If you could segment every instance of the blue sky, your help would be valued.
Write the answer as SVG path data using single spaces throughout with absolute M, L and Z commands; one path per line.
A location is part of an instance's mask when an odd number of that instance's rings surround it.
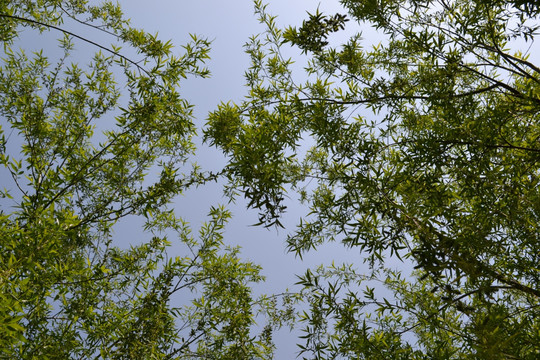
M 230 2 L 204 0 L 195 2 L 187 1 L 157 0 L 150 7 L 147 1 L 120 1 L 127 17 L 131 18 L 134 25 L 152 33 L 158 32 L 161 39 L 170 39 L 178 47 L 188 41 L 190 32 L 212 40 L 211 60 L 207 63 L 213 75 L 208 79 L 189 79 L 182 88 L 182 95 L 195 105 L 196 122 L 200 127 L 204 126 L 208 112 L 214 110 L 221 101 L 240 101 L 245 94 L 243 73 L 249 65 L 248 58 L 244 53 L 243 46 L 250 36 L 264 30 L 253 13 L 253 3 L 249 0 L 241 0 Z M 294 274 L 302 271 L 310 265 L 330 262 L 336 257 L 344 257 L 342 246 L 331 246 L 325 251 L 319 251 L 301 261 L 290 254 L 285 253 L 284 240 L 288 230 L 265 229 L 249 226 L 257 222 L 257 212 L 246 210 L 243 202 L 236 205 L 230 205 L 234 217 L 227 229 L 226 236 L 231 245 L 242 245 L 244 256 L 262 265 L 271 290 L 292 285 L 296 280 Z M 210 206 L 226 202 L 222 196 L 221 185 L 210 185 L 202 189 L 197 189 L 178 199 L 175 205 L 178 214 L 185 217 L 195 226 L 204 220 Z M 270 2 L 268 11 L 278 16 L 278 25 L 300 24 L 305 17 L 306 11 L 312 12 L 319 6 L 321 10 L 335 12 L 340 10 L 339 3 L 335 1 L 327 1 L 324 5 L 316 1 L 302 0 L 289 1 L 279 0 Z M 219 151 L 200 144 L 196 161 L 205 169 L 219 169 L 224 160 Z M 300 208 L 292 206 L 285 219 L 285 224 L 294 225 L 300 217 Z
M 120 1 L 127 17 L 131 18 L 134 25 L 152 33 L 158 32 L 161 39 L 171 39 L 174 44 L 179 46 L 188 41 L 190 32 L 212 40 L 211 61 L 207 62 L 212 74 L 211 79 L 195 79 L 187 81 L 181 94 L 195 105 L 196 122 L 200 127 L 204 124 L 208 112 L 213 110 L 222 101 L 240 101 L 245 94 L 243 74 L 249 65 L 248 58 L 243 51 L 243 46 L 251 35 L 262 32 L 264 28 L 258 22 L 253 12 L 252 0 L 221 1 L 213 0 L 190 1 L 154 0 L 151 4 L 147 1 Z M 291 287 L 297 280 L 294 274 L 301 274 L 309 267 L 321 264 L 330 264 L 334 259 L 338 263 L 344 261 L 358 261 L 358 257 L 338 244 L 330 244 L 310 254 L 301 260 L 286 252 L 284 242 L 288 230 L 265 229 L 249 226 L 257 222 L 257 212 L 246 210 L 244 203 L 240 202 L 235 205 L 229 205 L 234 217 L 227 227 L 225 236 L 228 244 L 242 246 L 242 257 L 262 265 L 267 281 L 258 291 L 263 292 L 279 292 Z M 178 199 L 175 206 L 178 215 L 183 216 L 196 228 L 205 218 L 210 206 L 226 202 L 221 195 L 220 184 L 197 189 Z M 313 12 L 318 8 L 333 13 L 342 11 L 337 0 L 323 2 L 307 0 L 274 0 L 269 2 L 268 12 L 278 16 L 277 25 L 299 25 L 306 16 L 306 11 Z M 284 330 L 275 339 L 277 343 L 276 359 L 289 359 L 295 357 L 297 339 Z M 197 160 L 204 168 L 217 169 L 223 164 L 223 158 L 217 150 L 203 146 L 198 151 Z M 291 205 L 283 224 L 293 226 L 301 215 L 300 206 Z

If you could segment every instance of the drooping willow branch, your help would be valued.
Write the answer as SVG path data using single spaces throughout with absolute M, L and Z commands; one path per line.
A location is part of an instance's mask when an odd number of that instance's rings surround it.
M 112 54 L 130 63 L 135 66 L 141 71 L 145 73 L 149 76 L 152 76 L 147 70 L 142 67 L 136 62 L 121 54 L 115 51 L 89 39 L 54 25 L 44 23 L 39 21 L 21 17 L 13 15 L 4 14 L 0 14 L 0 18 L 6 18 L 29 23 L 36 25 L 42 26 L 59 31 L 67 35 L 73 36 L 73 37 L 88 43 Z

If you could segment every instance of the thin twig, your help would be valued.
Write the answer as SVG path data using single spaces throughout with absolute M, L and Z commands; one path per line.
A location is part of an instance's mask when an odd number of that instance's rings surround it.
M 145 73 L 149 76 L 153 76 L 147 70 L 142 67 L 136 62 L 121 54 L 100 44 L 72 32 L 53 25 L 47 24 L 34 20 L 17 16 L 4 14 L 0 14 L 0 18 L 7 18 L 42 26 L 59 31 L 63 33 L 74 37 L 95 46 L 112 54 L 130 63 L 135 66 L 141 71 Z

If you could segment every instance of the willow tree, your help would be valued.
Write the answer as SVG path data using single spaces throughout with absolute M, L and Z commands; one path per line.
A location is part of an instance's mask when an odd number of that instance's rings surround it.
M 249 285 L 262 280 L 258 267 L 239 258 L 237 249 L 225 250 L 222 229 L 230 214 L 222 208 L 212 208 L 208 221 L 197 235 L 192 235 L 189 226 L 176 216 L 168 203 L 190 186 L 203 183 L 213 177 L 189 165 L 189 158 L 195 150 L 191 139 L 195 133 L 191 105 L 177 92 L 180 81 L 189 76 L 207 77 L 208 73 L 204 65 L 209 49 L 208 41 L 194 37 L 178 57 L 172 53 L 172 44 L 131 26 L 118 5 L 111 2 L 93 5 L 86 1 L 21 1 L 0 1 L 0 33 L 3 49 L 0 71 L 0 152 L 2 196 L 0 215 L 0 358 L 19 359 L 88 358 L 127 359 L 177 359 L 210 358 L 230 359 L 267 358 L 272 352 L 271 329 L 266 327 L 260 336 L 253 332 L 256 304 Z M 137 235 L 115 232 L 113 227 L 123 221 L 142 226 Z M 45 48 L 32 48 L 28 37 L 50 39 L 51 34 L 57 36 L 60 42 L 40 41 Z M 83 58 L 71 54 L 80 47 L 93 52 L 93 57 Z M 171 253 L 168 249 L 172 241 L 182 245 L 183 253 Z
M 256 10 L 267 30 L 245 45 L 252 64 L 246 74 L 248 96 L 239 104 L 224 103 L 209 116 L 206 140 L 221 149 L 230 158 L 226 168 L 232 189 L 246 197 L 251 207 L 259 210 L 261 226 L 279 225 L 289 199 L 297 195 L 309 210 L 287 240 L 288 250 L 301 255 L 327 241 L 341 241 L 346 248 L 358 252 L 366 265 L 336 265 L 309 271 L 300 278 L 308 309 L 300 315 L 305 326 L 299 350 L 311 358 L 409 359 L 414 358 L 537 358 L 540 339 L 540 186 L 540 69 L 538 63 L 538 7 L 535 2 L 466 0 L 446 1 L 342 0 L 347 14 L 311 13 L 301 25 L 280 29 L 261 3 L 256 2 Z M 363 39 L 359 32 L 341 44 L 333 44 L 333 35 L 353 26 L 378 30 L 379 40 Z M 394 268 L 397 260 L 415 269 L 412 275 Z M 295 47 L 298 60 L 282 56 Z M 303 72 L 292 60 L 308 61 Z

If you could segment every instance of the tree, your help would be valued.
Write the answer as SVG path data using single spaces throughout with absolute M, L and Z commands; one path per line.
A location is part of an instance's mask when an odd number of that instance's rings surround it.
M 2 173 L 2 209 L 0 213 L 0 357 L 4 359 L 108 358 L 121 359 L 184 359 L 207 358 L 232 359 L 267 358 L 272 354 L 271 327 L 254 335 L 255 316 L 269 300 L 252 298 L 251 284 L 262 281 L 259 267 L 238 257 L 238 249 L 226 249 L 221 231 L 230 214 L 221 207 L 212 208 L 209 219 L 196 237 L 168 205 L 172 199 L 190 187 L 214 179 L 215 175 L 189 167 L 189 156 L 194 152 L 192 106 L 178 93 L 178 83 L 188 76 L 208 76 L 204 63 L 208 56 L 209 42 L 194 36 L 179 57 L 172 54 L 172 44 L 131 26 L 119 6 L 111 2 L 93 5 L 85 1 L 21 1 L 0 2 L 0 33 L 4 47 L 0 76 L 1 155 Z M 20 49 L 18 39 L 22 29 L 30 30 L 34 36 L 49 32 L 60 35 L 58 48 L 35 49 L 31 52 Z M 130 217 L 139 218 L 143 232 L 130 247 L 120 246 L 113 226 Z M 92 59 L 73 59 L 72 49 L 86 44 L 96 51 Z M 170 256 L 167 250 L 172 241 L 182 243 L 186 252 L 181 256 Z M 116 43 L 108 46 L 84 35 L 89 34 L 110 36 Z
M 509 358 L 531 359 L 538 358 L 540 291 L 540 189 L 539 185 L 540 124 L 540 67 L 534 63 L 539 26 L 537 2 L 416 0 L 406 2 L 389 0 L 357 1 L 342 0 L 347 15 L 310 14 L 300 27 L 279 28 L 260 1 L 255 8 L 267 31 L 245 45 L 252 64 L 246 75 L 249 93 L 241 104 L 225 103 L 209 115 L 205 141 L 221 149 L 230 158 L 226 168 L 231 188 L 247 197 L 250 207 L 258 209 L 262 226 L 279 225 L 286 208 L 286 198 L 295 193 L 310 210 L 287 239 L 288 250 L 300 255 L 324 242 L 339 240 L 351 251 L 360 251 L 369 271 L 336 265 L 309 271 L 299 279 L 308 310 L 299 315 L 305 326 L 300 351 L 312 358 L 408 359 L 413 358 Z M 357 33 L 340 46 L 330 46 L 332 34 L 354 23 L 380 31 L 380 43 L 370 44 Z M 291 45 L 309 57 L 303 75 L 284 54 Z M 415 268 L 413 275 L 392 269 L 398 260 Z

